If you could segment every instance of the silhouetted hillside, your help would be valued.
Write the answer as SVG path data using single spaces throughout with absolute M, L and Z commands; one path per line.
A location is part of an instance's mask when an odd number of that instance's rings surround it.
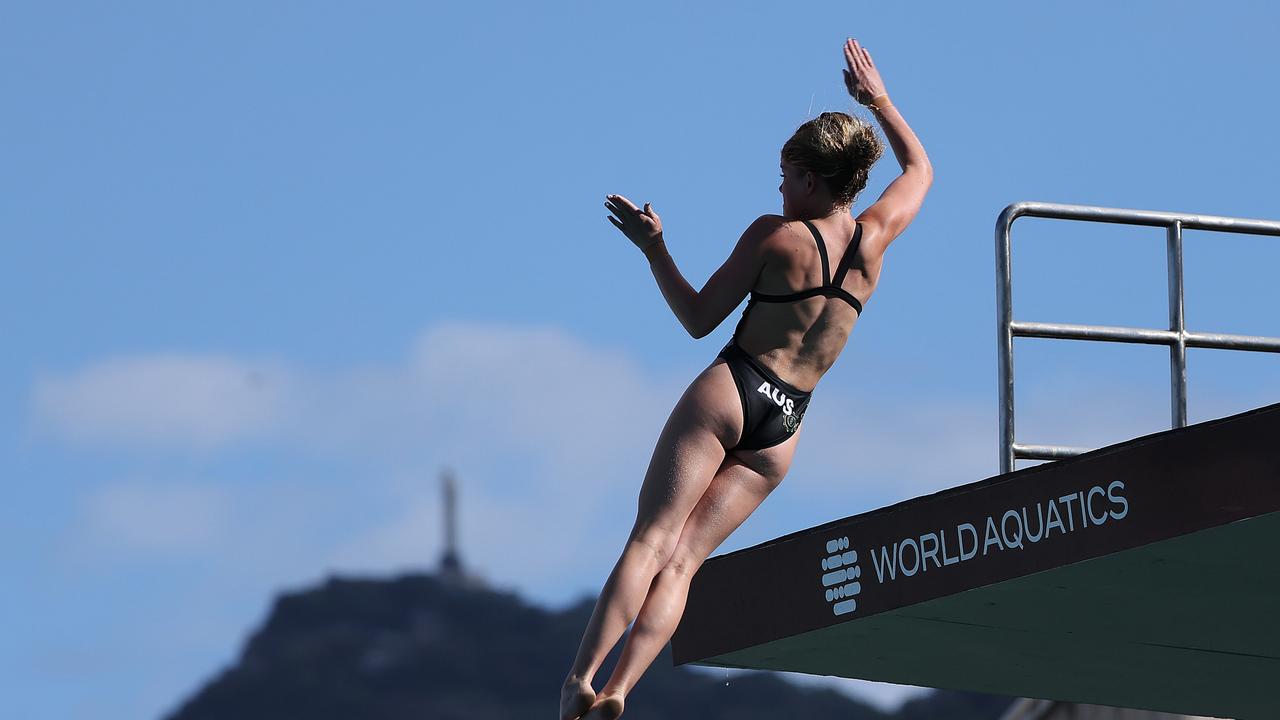
M 528 605 L 512 593 L 450 583 L 432 575 L 412 575 L 389 580 L 330 579 L 320 588 L 279 596 L 264 626 L 251 637 L 238 662 L 207 684 L 169 716 L 174 720 L 293 718 L 311 720 L 524 720 L 556 717 L 560 687 L 595 601 L 589 598 L 559 613 Z M 625 717 L 634 720 L 758 720 L 795 716 L 869 720 L 933 718 L 994 720 L 1014 698 L 938 690 L 891 715 L 832 690 L 796 687 L 771 672 L 751 673 L 725 681 L 672 666 L 668 646 L 630 694 Z M 607 679 L 616 660 L 617 647 L 597 676 L 597 687 Z

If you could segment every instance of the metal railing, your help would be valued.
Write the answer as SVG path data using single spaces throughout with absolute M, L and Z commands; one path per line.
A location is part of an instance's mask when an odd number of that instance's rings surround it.
M 1184 325 L 1182 231 L 1186 229 L 1280 236 L 1280 222 L 1238 218 L 1020 201 L 1005 208 L 996 221 L 997 305 L 1001 454 L 1001 473 L 1013 470 L 1016 459 L 1054 460 L 1076 456 L 1089 449 L 1069 446 L 1018 444 L 1014 436 L 1013 337 L 1030 337 L 1168 345 L 1170 351 L 1172 427 L 1186 426 L 1186 347 L 1194 347 L 1271 352 L 1280 352 L 1280 338 L 1210 333 L 1188 332 Z M 1023 216 L 1162 227 L 1167 229 L 1169 329 L 1154 329 L 1015 321 L 1012 316 L 1011 249 L 1010 233 L 1013 220 Z

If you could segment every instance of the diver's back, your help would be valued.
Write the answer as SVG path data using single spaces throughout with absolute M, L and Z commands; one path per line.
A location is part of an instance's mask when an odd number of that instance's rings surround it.
M 805 221 L 784 218 L 767 242 L 766 262 L 734 334 L 734 342 L 788 382 L 802 389 L 812 389 L 841 353 L 860 314 L 862 303 L 873 294 L 880 270 L 879 260 L 870 268 L 860 249 L 865 229 L 849 215 Z

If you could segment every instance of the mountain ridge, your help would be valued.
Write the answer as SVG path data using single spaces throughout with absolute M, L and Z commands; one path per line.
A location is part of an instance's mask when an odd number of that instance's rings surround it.
M 596 600 L 588 596 L 557 611 L 531 605 L 513 591 L 487 588 L 480 580 L 415 572 L 387 579 L 329 576 L 321 585 L 278 594 L 263 624 L 250 635 L 236 662 L 214 676 L 165 716 L 166 720 L 301 718 L 324 720 L 341 718 L 461 720 L 554 717 L 559 690 Z M 801 712 L 861 720 L 919 720 L 943 717 L 958 720 L 994 720 L 1016 698 L 938 689 L 909 701 L 892 714 L 828 688 L 800 687 L 771 672 L 743 673 L 728 683 L 673 665 L 668 644 L 630 694 L 625 717 L 635 720 L 678 720 L 682 718 L 754 720 Z M 597 685 L 607 679 L 621 650 L 618 644 L 597 673 Z

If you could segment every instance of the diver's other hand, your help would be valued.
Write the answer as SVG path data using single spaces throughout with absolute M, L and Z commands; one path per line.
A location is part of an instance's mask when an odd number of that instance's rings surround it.
M 652 208 L 650 203 L 646 203 L 643 209 L 638 208 L 625 197 L 618 195 L 607 195 L 605 205 L 613 214 L 606 217 L 611 223 L 625 234 L 632 243 L 642 250 L 659 241 L 663 241 L 661 219 Z
M 853 38 L 845 40 L 844 51 L 847 67 L 843 70 L 846 87 L 855 101 L 865 105 L 871 102 L 875 97 L 887 93 L 883 82 L 878 71 L 874 65 L 870 53 Z

